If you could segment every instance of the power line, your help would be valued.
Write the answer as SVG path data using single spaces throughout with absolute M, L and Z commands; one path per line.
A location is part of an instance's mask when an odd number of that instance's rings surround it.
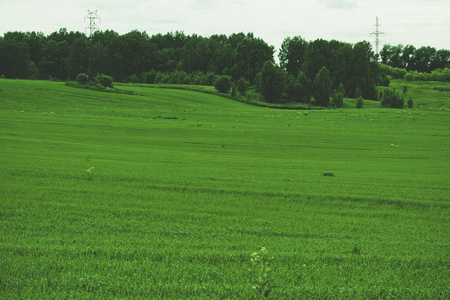
M 100 29 L 97 25 L 95 20 L 99 20 L 101 23 L 101 20 L 97 13 L 97 10 L 93 11 L 90 11 L 88 8 L 88 14 L 85 18 L 85 22 L 87 18 L 88 20 L 89 18 L 89 25 L 90 26 L 86 27 L 85 33 L 89 28 L 89 36 L 90 36 L 96 31 Z
M 379 29 L 380 25 L 378 21 L 378 17 L 376 17 L 376 21 L 375 28 L 376 28 L 375 32 L 372 32 L 371 35 L 375 35 L 376 39 L 375 43 L 376 47 L 376 54 L 378 58 L 379 52 L 379 46 L 380 42 L 379 37 L 380 35 L 384 35 L 384 32 L 379 31 Z

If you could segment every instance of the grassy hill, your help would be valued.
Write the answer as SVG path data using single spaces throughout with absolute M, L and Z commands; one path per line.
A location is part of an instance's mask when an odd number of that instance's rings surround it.
M 0 80 L 0 280 L 0 296 L 7 298 L 257 298 L 258 275 L 265 275 L 275 287 L 268 296 L 276 298 L 415 298 L 444 299 L 449 297 L 449 114 L 433 100 L 413 110 L 372 108 L 304 111 L 274 109 L 248 105 L 211 94 L 182 90 L 127 86 L 135 95 L 114 94 L 73 88 L 57 82 Z M 266 259 L 271 270 L 261 266 L 253 252 Z

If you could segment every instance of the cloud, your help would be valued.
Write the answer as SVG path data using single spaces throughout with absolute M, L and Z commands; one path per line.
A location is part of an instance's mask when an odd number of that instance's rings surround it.
M 219 3 L 219 1 L 215 0 L 193 0 L 189 7 L 193 9 L 210 9 L 218 5 Z
M 357 0 L 317 0 L 318 3 L 330 8 L 338 9 L 351 10 L 355 9 L 358 5 Z

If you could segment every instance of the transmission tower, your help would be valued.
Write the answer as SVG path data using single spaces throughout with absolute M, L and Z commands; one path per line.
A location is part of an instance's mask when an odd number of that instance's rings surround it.
M 376 21 L 375 28 L 376 28 L 375 32 L 372 32 L 371 35 L 375 35 L 376 39 L 375 43 L 376 49 L 376 55 L 378 58 L 379 52 L 379 46 L 380 42 L 379 37 L 380 35 L 384 35 L 384 32 L 379 31 L 380 25 L 378 21 L 378 17 L 376 17 Z
M 88 30 L 89 28 L 89 36 L 90 36 L 96 31 L 100 29 L 97 25 L 95 20 L 99 20 L 101 23 L 101 20 L 97 13 L 97 10 L 93 11 L 90 11 L 88 8 L 88 14 L 85 18 L 85 22 L 87 18 L 88 20 L 89 18 L 89 26 L 85 29 Z

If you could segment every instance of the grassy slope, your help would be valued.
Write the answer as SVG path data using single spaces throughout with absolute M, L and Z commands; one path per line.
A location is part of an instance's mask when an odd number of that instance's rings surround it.
M 412 98 L 414 102 L 414 107 L 423 110 L 448 110 L 450 105 L 450 84 L 439 82 L 408 82 L 404 80 L 392 80 L 389 88 L 395 89 L 401 94 L 405 85 L 409 87 L 405 96 L 405 107 L 409 99 Z M 264 102 L 261 94 L 252 90 L 248 92 L 246 96 L 239 96 L 234 99 L 231 97 L 230 92 L 226 94 L 219 93 L 214 87 L 210 86 L 181 85 L 163 84 L 141 84 L 121 83 L 115 85 L 127 90 L 133 90 L 134 87 L 160 88 L 190 90 L 225 97 L 230 99 L 249 104 L 271 108 L 292 109 L 320 109 L 322 108 L 300 103 L 270 103 Z M 378 101 L 364 100 L 364 108 L 380 108 L 380 102 Z M 344 108 L 355 108 L 356 104 L 356 99 L 344 98 Z M 379 92 L 383 91 L 388 87 L 378 87 Z
M 9 297 L 150 297 L 247 297 L 251 296 L 250 254 L 264 245 L 274 257 L 273 274 L 278 288 L 273 291 L 273 297 L 357 297 L 446 298 L 449 294 L 449 209 L 448 200 L 449 150 L 449 114 L 445 111 L 370 109 L 354 109 L 301 112 L 269 109 L 247 105 L 216 96 L 187 91 L 129 87 L 141 96 L 120 95 L 76 89 L 52 82 L 0 80 L 0 254 L 0 293 Z M 322 172 L 334 172 L 335 177 L 322 177 Z
M 405 105 L 410 97 L 413 99 L 415 107 L 419 108 L 422 110 L 444 110 L 448 111 L 450 108 L 450 84 L 441 82 L 423 82 L 419 81 L 415 82 L 408 82 L 404 80 L 392 80 L 390 87 L 396 89 L 396 91 L 402 94 L 403 88 L 406 84 L 407 88 L 407 92 L 405 96 Z M 445 89 L 442 91 L 440 91 L 441 88 Z

